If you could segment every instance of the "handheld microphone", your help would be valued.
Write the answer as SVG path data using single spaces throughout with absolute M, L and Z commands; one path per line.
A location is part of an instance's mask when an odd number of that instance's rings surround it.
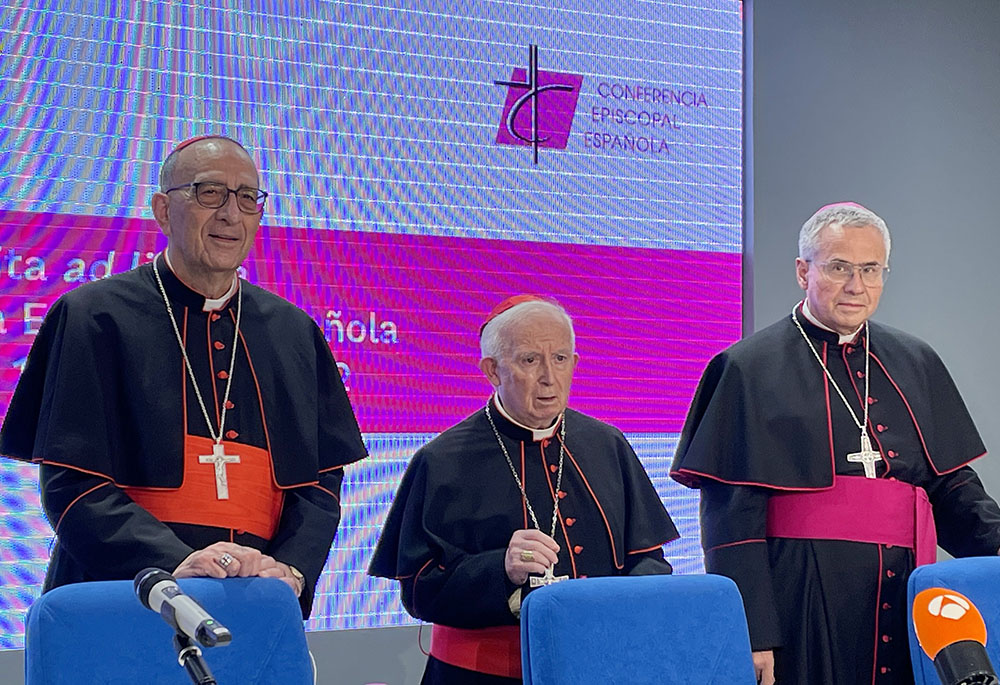
M 980 612 L 967 597 L 953 590 L 936 587 L 923 590 L 914 597 L 912 613 L 915 632 L 919 643 L 925 654 L 934 662 L 939 678 L 944 685 L 997 685 L 999 681 L 985 648 L 987 635 L 985 622 Z
M 165 621 L 179 633 L 185 635 L 206 647 L 223 646 L 229 643 L 232 637 L 229 630 L 217 622 L 192 598 L 184 594 L 171 574 L 158 568 L 146 568 L 135 577 L 134 584 L 135 591 L 143 606 L 161 615 Z

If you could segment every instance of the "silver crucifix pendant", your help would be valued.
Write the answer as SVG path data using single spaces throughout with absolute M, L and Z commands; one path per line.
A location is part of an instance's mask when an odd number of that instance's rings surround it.
M 882 459 L 880 453 L 872 449 L 870 439 L 866 433 L 861 433 L 861 448 L 859 452 L 851 453 L 847 455 L 848 462 L 857 463 L 861 463 L 864 468 L 866 478 L 872 479 L 876 478 L 875 464 Z
M 534 588 L 554 584 L 568 579 L 568 575 L 554 576 L 554 565 L 547 568 L 543 576 L 541 577 L 534 576 L 530 578 L 530 587 Z

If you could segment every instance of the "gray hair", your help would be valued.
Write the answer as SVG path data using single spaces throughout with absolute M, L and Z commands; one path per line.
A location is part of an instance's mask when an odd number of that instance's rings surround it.
M 173 178 L 179 159 L 179 153 L 185 149 L 203 141 L 227 141 L 236 145 L 253 161 L 253 159 L 248 150 L 240 143 L 234 139 L 227 136 L 214 134 L 195 137 L 178 144 L 168 155 L 161 165 L 159 173 L 160 192 L 164 192 L 172 186 L 174 182 Z
M 881 234 L 884 242 L 887 264 L 891 246 L 891 241 L 888 229 L 884 220 L 872 211 L 856 203 L 850 202 L 842 202 L 828 205 L 821 208 L 804 223 L 801 229 L 799 237 L 799 257 L 803 260 L 808 261 L 814 258 L 819 246 L 819 233 L 826 227 L 832 224 L 853 227 L 875 227 Z
M 480 340 L 481 352 L 481 357 L 503 360 L 510 350 L 510 342 L 508 338 L 508 333 L 512 326 L 534 313 L 543 312 L 554 314 L 563 319 L 569 328 L 572 352 L 575 352 L 575 333 L 571 317 L 561 305 L 553 301 L 545 300 L 533 300 L 518 304 L 503 312 L 487 323 L 483 329 Z

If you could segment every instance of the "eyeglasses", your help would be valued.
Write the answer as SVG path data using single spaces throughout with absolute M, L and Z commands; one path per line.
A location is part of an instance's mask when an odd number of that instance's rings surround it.
M 865 286 L 876 287 L 883 285 L 888 276 L 890 270 L 888 266 L 883 266 L 877 263 L 855 264 L 845 261 L 836 259 L 825 262 L 816 262 L 816 265 L 824 275 L 832 281 L 839 283 L 846 283 L 852 280 L 857 269 Z M 809 263 L 813 260 L 805 260 Z
M 214 182 L 193 182 L 168 189 L 162 192 L 169 193 L 177 190 L 191 189 L 198 204 L 205 208 L 212 209 L 219 209 L 227 203 L 230 193 L 236 196 L 237 207 L 245 214 L 258 214 L 263 212 L 265 201 L 268 195 L 265 191 L 255 188 L 243 186 L 235 190 L 228 188 L 225 184 Z

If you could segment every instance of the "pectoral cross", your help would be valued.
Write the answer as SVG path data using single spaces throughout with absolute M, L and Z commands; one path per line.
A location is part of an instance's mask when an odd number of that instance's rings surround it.
M 872 479 L 876 478 L 875 463 L 882 460 L 880 453 L 872 449 L 870 439 L 866 433 L 861 433 L 861 448 L 859 452 L 851 453 L 847 455 L 848 462 L 857 463 L 862 463 L 864 468 L 866 478 Z
M 228 483 L 226 468 L 226 464 L 231 463 L 239 463 L 241 458 L 237 455 L 228 455 L 224 453 L 224 446 L 220 443 L 213 443 L 212 455 L 199 455 L 199 462 L 205 464 L 214 464 L 217 495 L 217 499 L 221 500 L 225 500 L 229 499 Z
M 543 576 L 541 577 L 534 576 L 530 578 L 530 587 L 534 588 L 554 584 L 568 579 L 568 575 L 554 576 L 554 565 L 550 565 L 546 570 Z

